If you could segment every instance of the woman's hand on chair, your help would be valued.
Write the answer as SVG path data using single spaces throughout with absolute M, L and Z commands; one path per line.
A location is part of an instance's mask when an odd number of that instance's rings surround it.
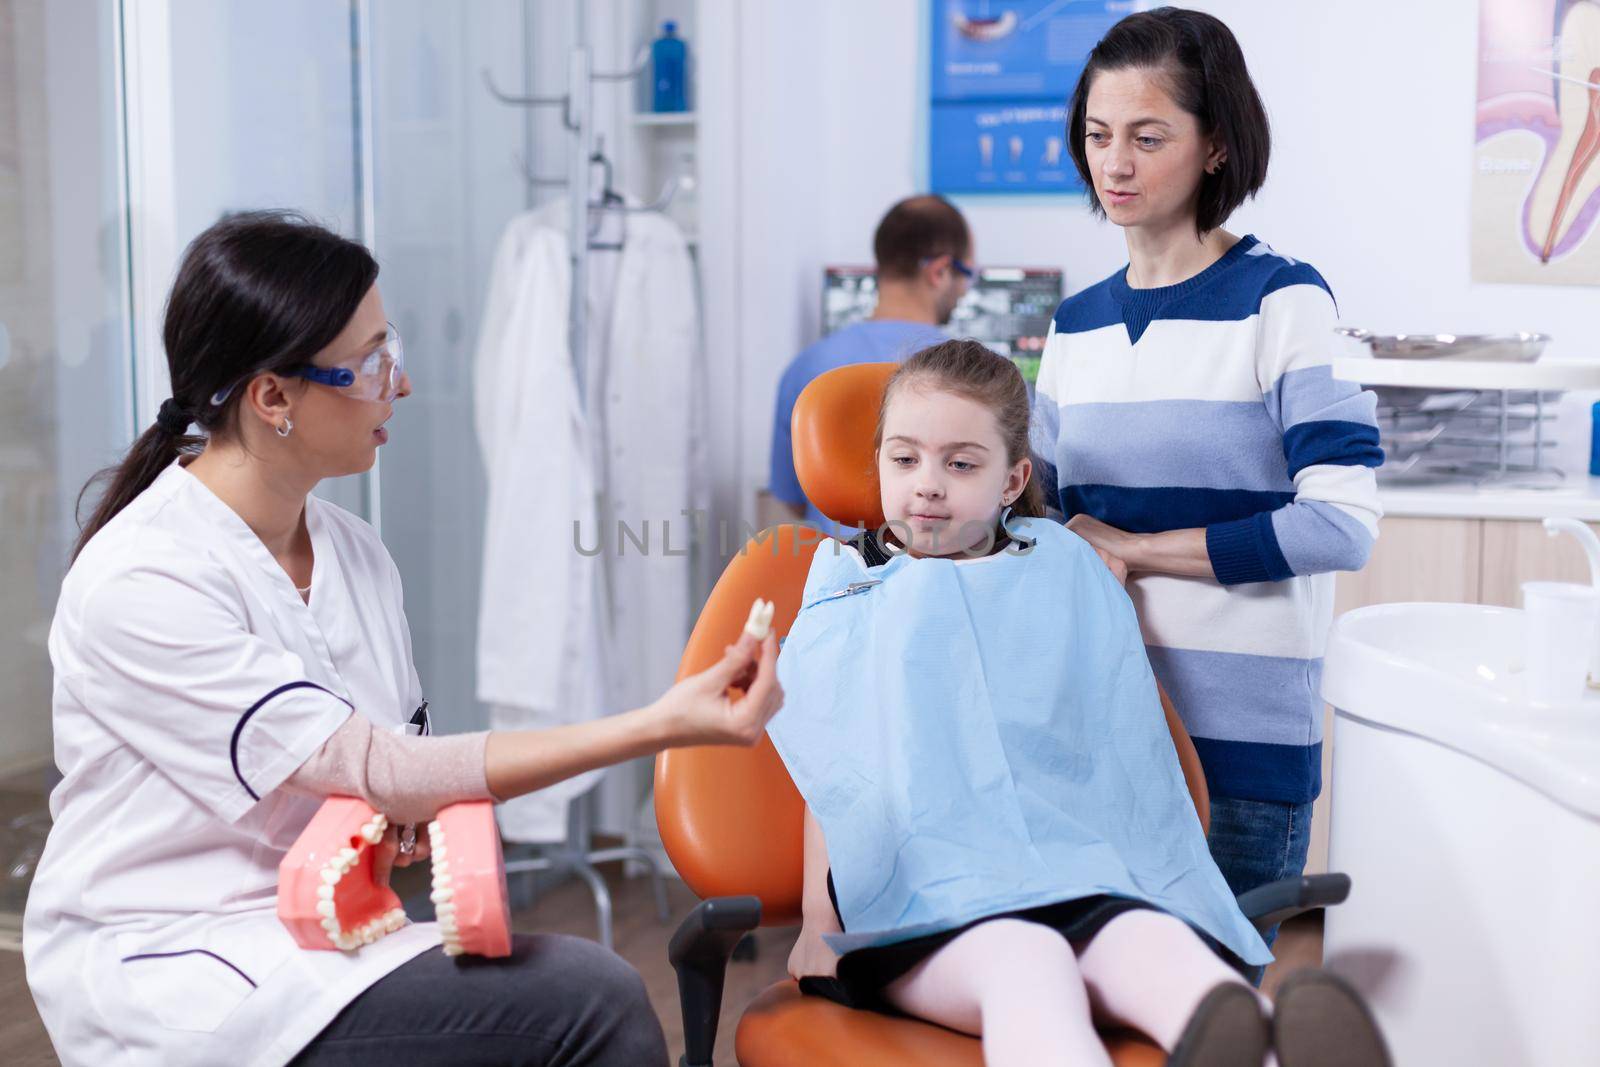
M 823 931 L 818 924 L 807 922 L 802 925 L 799 936 L 790 953 L 787 966 L 789 975 L 796 980 L 809 976 L 835 978 L 839 956 L 823 941 Z
M 767 722 L 782 707 L 783 693 L 776 680 L 777 640 L 771 635 L 762 642 L 743 634 L 737 643 L 728 647 L 722 660 L 708 669 L 682 680 L 660 698 L 658 705 L 673 724 L 673 733 L 679 745 L 727 744 L 751 746 L 761 739 Z M 730 687 L 748 680 L 748 689 L 741 694 L 730 694 Z

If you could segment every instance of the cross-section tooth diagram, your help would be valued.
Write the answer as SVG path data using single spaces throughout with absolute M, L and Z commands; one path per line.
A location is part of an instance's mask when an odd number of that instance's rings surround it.
M 1476 165 L 1473 200 L 1473 273 L 1476 280 L 1600 285 L 1600 69 L 1600 0 L 1481 0 Z

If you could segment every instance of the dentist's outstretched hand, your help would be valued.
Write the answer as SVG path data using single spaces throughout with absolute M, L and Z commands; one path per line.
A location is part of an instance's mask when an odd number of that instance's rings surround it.
M 752 746 L 760 739 L 768 722 L 783 705 L 783 692 L 776 679 L 777 638 L 770 634 L 762 641 L 743 633 L 736 644 L 727 647 L 724 657 L 708 669 L 677 682 L 656 704 L 674 723 L 676 743 L 682 745 L 726 744 Z

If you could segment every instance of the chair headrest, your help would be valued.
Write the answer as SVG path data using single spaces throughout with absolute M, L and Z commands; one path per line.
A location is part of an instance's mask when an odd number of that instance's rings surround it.
M 835 521 L 849 526 L 876 529 L 884 524 L 873 444 L 884 388 L 898 366 L 895 362 L 857 364 L 838 368 L 817 377 L 801 393 L 794 407 L 791 426 L 794 466 L 803 491 L 823 514 Z

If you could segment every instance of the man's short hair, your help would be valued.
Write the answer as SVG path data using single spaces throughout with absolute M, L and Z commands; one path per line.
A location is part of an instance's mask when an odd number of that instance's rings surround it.
M 966 221 L 960 211 L 944 198 L 931 194 L 911 197 L 896 203 L 881 220 L 874 234 L 874 252 L 880 278 L 903 280 L 914 277 L 927 260 L 946 255 L 959 259 L 969 256 L 971 251 L 971 237 Z

